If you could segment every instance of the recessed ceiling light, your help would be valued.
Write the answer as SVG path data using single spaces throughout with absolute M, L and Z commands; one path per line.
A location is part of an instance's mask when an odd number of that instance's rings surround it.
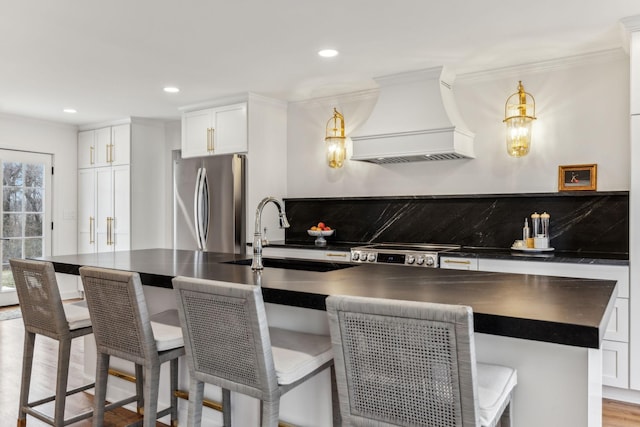
M 73 114 L 77 113 L 77 110 L 72 108 L 67 108 L 63 109 L 63 112 L 71 114 Z
M 167 86 L 169 87 L 164 87 L 164 89 L 163 90 L 168 93 L 177 93 L 181 90 L 179 88 L 175 87 Z
M 324 57 L 328 58 L 330 57 L 334 57 L 338 55 L 338 51 L 334 49 L 323 49 L 318 52 L 318 55 Z

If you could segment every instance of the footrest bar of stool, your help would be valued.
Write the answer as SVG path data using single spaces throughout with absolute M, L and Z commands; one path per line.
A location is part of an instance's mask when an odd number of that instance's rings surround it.
M 23 411 L 28 415 L 30 415 L 37 419 L 50 425 L 54 425 L 54 418 L 39 411 L 32 408 L 24 408 Z M 64 426 L 75 423 L 82 420 L 90 418 L 93 416 L 93 410 L 89 410 L 80 414 L 75 415 L 69 418 L 65 418 L 63 422 Z M 19 419 L 18 424 L 19 427 L 26 426 L 26 420 L 24 424 L 21 424 Z
M 108 370 L 108 374 L 117 378 L 119 378 L 129 382 L 135 383 L 136 379 L 135 375 L 132 375 L 116 369 L 110 368 Z
M 222 412 L 222 403 L 208 399 L 203 399 L 203 406 L 217 411 Z M 175 396 L 181 399 L 188 400 L 189 398 L 189 392 L 182 390 L 175 390 L 174 393 Z M 278 427 L 296 427 L 292 424 L 286 423 L 279 420 Z M 129 427 L 131 426 L 126 426 Z
M 33 402 L 30 402 L 26 405 L 31 408 L 47 403 L 54 401 L 57 396 L 53 395 Z M 67 391 L 65 395 L 68 396 L 72 395 L 76 393 L 84 391 L 91 388 L 95 388 L 95 383 L 92 383 Z
M 35 410 L 31 408 L 25 407 L 24 409 L 23 407 L 23 412 L 28 415 L 30 415 L 50 425 L 52 425 L 54 420 L 53 419 L 53 418 L 44 414 L 39 411 Z
M 114 402 L 105 405 L 105 412 L 108 411 L 118 408 L 130 403 L 137 401 L 138 397 L 136 395 Z
M 73 424 L 79 421 L 90 418 L 93 416 L 93 411 L 92 409 L 88 411 L 77 415 L 76 415 L 65 420 L 63 424 L 66 426 L 66 425 Z

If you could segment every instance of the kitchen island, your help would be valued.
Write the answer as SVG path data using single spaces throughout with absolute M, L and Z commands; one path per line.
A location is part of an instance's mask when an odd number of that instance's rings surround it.
M 400 267 L 388 265 L 323 264 L 336 267 L 331 271 L 311 271 L 318 263 L 288 262 L 290 268 L 266 268 L 260 273 L 251 272 L 249 265 L 231 264 L 247 257 L 241 255 L 158 249 L 96 254 L 48 257 L 58 273 L 77 274 L 79 266 L 86 265 L 140 272 L 151 313 L 175 305 L 171 292 L 171 278 L 179 275 L 261 286 L 268 306 L 269 321 L 275 326 L 328 334 L 323 302 L 327 295 L 342 294 L 468 305 L 473 308 L 478 361 L 508 365 L 518 369 L 519 382 L 514 397 L 515 426 L 601 426 L 601 355 L 600 346 L 616 295 L 616 283 L 612 281 L 482 272 Z M 331 425 L 328 375 L 283 399 L 281 419 L 303 425 Z M 240 417 L 249 412 L 237 408 L 253 404 L 237 398 L 233 416 Z M 322 411 L 314 416 L 309 406 L 309 399 Z

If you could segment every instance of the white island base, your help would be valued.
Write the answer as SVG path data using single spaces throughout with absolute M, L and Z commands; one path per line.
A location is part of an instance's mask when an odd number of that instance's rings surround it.
M 598 427 L 602 425 L 602 369 L 601 350 L 475 333 L 477 361 L 504 365 L 516 368 L 518 372 L 518 380 L 513 399 L 513 426 L 518 427 Z M 327 427 L 332 425 L 330 374 L 328 369 L 282 396 L 280 414 L 281 421 L 299 426 L 312 427 Z M 266 304 L 269 323 L 273 326 L 306 332 L 328 334 L 328 322 L 324 311 L 270 304 Z M 247 427 L 259 425 L 259 403 L 255 399 L 232 393 L 232 421 L 234 425 Z M 171 289 L 144 286 L 147 302 L 151 314 L 175 307 L 175 299 Z M 134 384 L 118 378 L 110 377 L 107 398 L 112 401 L 134 393 Z M 92 379 L 95 374 L 95 343 L 90 335 L 85 340 L 85 376 Z M 202 427 L 222 426 L 222 418 L 220 412 L 204 408 Z M 168 365 L 163 367 L 159 392 L 161 409 L 168 405 Z M 179 386 L 181 390 L 188 391 L 188 374 L 185 360 L 181 358 Z M 132 364 L 113 358 L 110 366 L 130 374 L 134 372 Z M 188 401 L 179 400 L 179 426 L 186 426 Z M 219 388 L 207 386 L 205 390 L 205 398 L 217 401 L 222 400 Z M 162 421 L 168 424 L 169 420 L 165 417 Z

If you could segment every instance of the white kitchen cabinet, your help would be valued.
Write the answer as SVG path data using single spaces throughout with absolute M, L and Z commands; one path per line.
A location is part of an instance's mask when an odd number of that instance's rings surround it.
M 118 250 L 128 250 L 130 246 L 130 198 L 129 165 L 83 169 L 79 170 L 79 214 L 81 219 L 78 224 L 79 234 L 78 253 L 108 252 Z
M 547 262 L 525 261 L 497 260 L 480 258 L 478 268 L 482 271 L 492 271 L 499 272 L 583 278 L 616 280 L 618 293 L 613 312 L 610 320 L 607 326 L 602 346 L 603 356 L 603 385 L 612 387 L 623 388 L 629 388 L 629 364 L 630 328 L 629 311 L 630 304 L 629 281 L 629 267 L 625 266 Z
M 243 102 L 226 106 L 194 111 L 184 112 L 182 118 L 182 158 L 238 153 L 246 153 L 248 149 L 247 124 L 247 103 Z
M 78 168 L 82 168 L 108 166 L 107 155 L 107 151 L 111 143 L 111 127 L 105 127 L 100 129 L 81 131 L 78 135 Z
M 111 126 L 98 129 L 81 131 L 78 135 L 78 168 L 100 167 L 118 165 L 129 164 L 130 140 L 130 127 L 127 123 L 123 125 Z
M 603 385 L 625 389 L 629 387 L 629 345 L 626 343 L 604 340 L 602 346 L 602 363 Z
M 96 184 L 96 172 L 94 168 L 79 169 L 78 174 L 78 253 L 95 253 L 97 250 L 95 239 L 95 222 L 96 208 L 95 204 Z
M 446 269 L 467 270 L 478 270 L 478 258 L 471 258 L 451 257 L 441 256 L 439 262 L 440 260 L 440 268 Z
M 119 122 L 109 126 L 83 130 L 78 133 L 78 156 L 89 156 L 92 151 L 86 148 L 93 144 L 93 166 L 87 161 L 78 163 L 78 253 L 92 253 L 158 247 L 165 246 L 162 232 L 167 226 L 159 213 L 163 211 L 163 182 L 165 171 L 162 165 L 166 162 L 157 141 L 164 141 L 164 122 L 139 119 L 127 119 L 125 123 Z M 102 148 L 97 150 L 97 142 Z
M 97 168 L 96 173 L 96 240 L 97 252 L 105 252 L 129 249 L 130 231 L 130 198 L 129 165 L 124 165 L 108 168 Z
M 617 298 L 614 307 L 612 314 L 605 333 L 605 339 L 610 341 L 629 342 L 629 298 Z
M 77 159 L 78 163 L 78 168 L 84 168 L 93 167 L 95 163 L 95 131 L 82 131 L 78 133 L 78 155 Z
M 131 126 L 127 124 L 114 126 L 111 127 L 111 143 L 108 150 L 105 150 L 105 156 L 107 156 L 107 162 L 113 166 L 130 164 L 131 138 Z
M 293 258 L 312 260 L 330 261 L 339 262 L 350 262 L 350 251 L 321 250 L 311 249 L 272 247 L 267 246 L 263 248 L 263 257 L 270 257 Z M 249 249 L 248 254 L 251 254 L 251 249 Z

